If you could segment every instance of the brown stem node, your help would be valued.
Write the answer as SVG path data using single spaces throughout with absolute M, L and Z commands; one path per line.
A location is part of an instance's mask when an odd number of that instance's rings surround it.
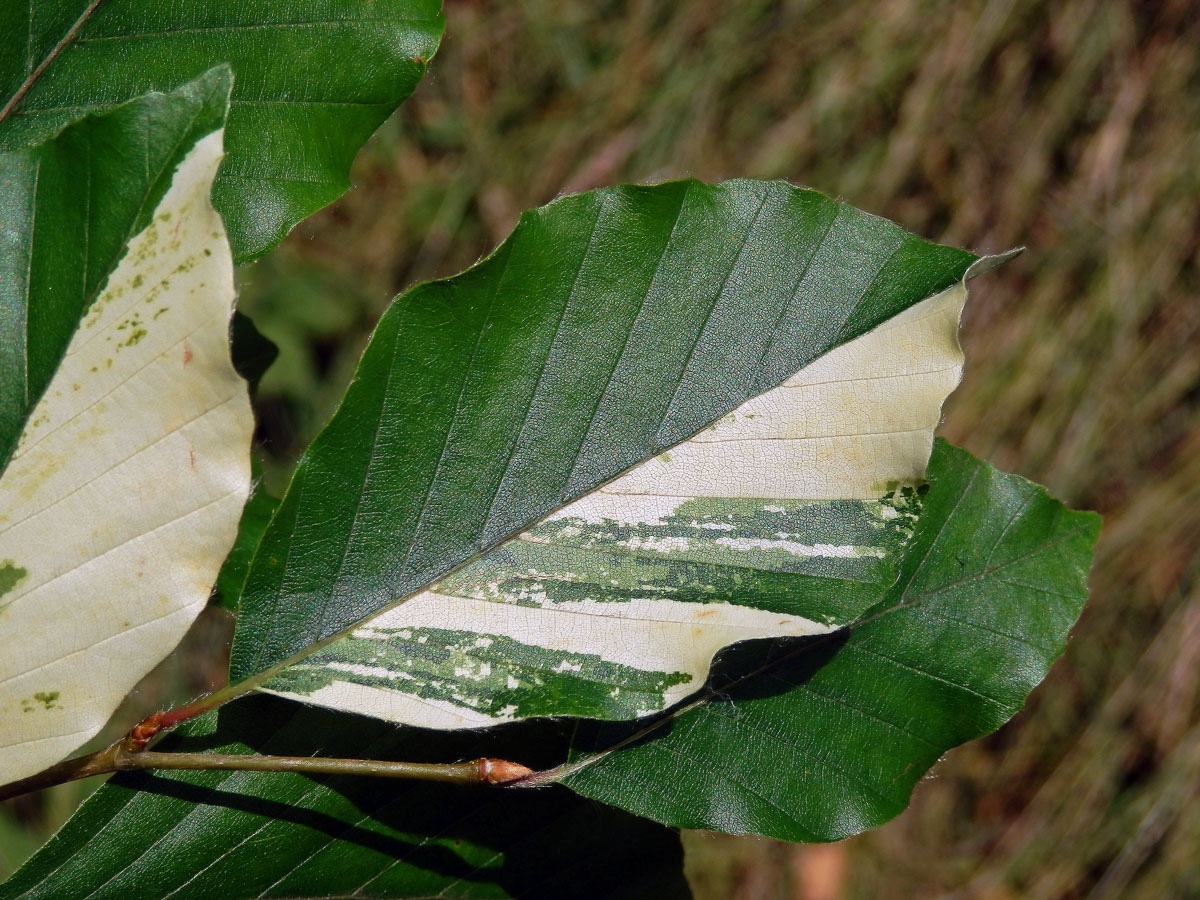
M 523 765 L 504 760 L 491 758 L 482 758 L 477 760 L 480 780 L 488 784 L 503 785 L 526 777 L 533 774 L 533 770 Z

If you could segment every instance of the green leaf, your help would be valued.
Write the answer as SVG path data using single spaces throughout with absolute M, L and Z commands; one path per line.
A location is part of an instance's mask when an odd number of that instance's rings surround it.
M 366 898 L 589 898 L 681 900 L 690 896 L 681 872 L 682 850 L 675 832 L 578 797 L 561 788 L 519 794 L 491 788 L 386 780 L 265 773 L 175 773 L 118 775 L 88 800 L 74 817 L 0 892 L 1 900 L 88 897 L 92 900 L 238 900 L 351 895 Z M 410 759 L 469 758 L 512 751 L 513 735 L 444 736 L 301 707 L 272 698 L 251 698 L 188 724 L 158 748 L 182 752 L 315 754 Z
M 163 3 L 150 0 L 41 0 L 36 3 L 9 3 L 0 8 L 0 149 L 14 149 L 43 141 L 80 115 L 150 92 L 173 89 L 220 63 L 230 63 L 236 77 L 226 139 L 227 158 L 214 189 L 214 202 L 226 221 L 236 261 L 244 262 L 266 253 L 298 222 L 347 190 L 349 166 L 358 148 L 414 89 L 437 47 L 443 25 L 439 0 L 297 0 L 285 4 L 264 0 L 208 0 L 202 3 Z
M 203 608 L 236 529 L 250 486 L 249 446 L 254 423 L 247 390 L 230 359 L 229 324 L 234 299 L 233 262 L 222 222 L 209 198 L 222 153 L 221 113 L 227 103 L 228 73 L 218 72 L 177 96 L 154 97 L 70 128 L 46 147 L 27 152 L 29 187 L 34 213 L 50 210 L 47 218 L 32 218 L 34 259 L 40 269 L 60 250 L 69 280 L 32 281 L 27 293 L 13 296 L 14 313 L 27 303 L 28 322 L 47 318 L 71 338 L 59 366 L 29 417 L 0 484 L 0 783 L 17 780 L 55 762 L 96 734 L 134 684 L 171 651 Z M 131 220 L 140 228 L 116 267 L 93 275 L 108 280 L 79 323 L 80 299 L 89 276 L 87 246 L 62 250 L 81 231 L 53 231 L 65 219 L 109 246 L 122 244 Z M 133 153 L 171 167 L 122 177 Z M 45 354 L 45 330 L 31 327 L 18 349 Z M 72 172 L 104 182 L 95 192 L 82 194 L 65 179 Z M 68 192 L 83 214 L 56 217 Z M 55 289 L 70 285 L 69 303 L 59 304 Z M 104 226 L 115 223 L 120 230 L 113 242 Z M 5 395 L 24 386 L 5 383 Z M 156 205 L 143 209 L 149 192 Z
M 835 841 L 885 822 L 906 808 L 913 786 L 947 749 L 992 731 L 1017 712 L 1061 652 L 1086 598 L 1086 578 L 1100 522 L 1095 514 L 1069 511 L 1037 485 L 1000 472 L 939 440 L 929 470 L 931 487 L 899 580 L 885 599 L 857 624 L 832 636 L 777 643 L 766 653 L 760 644 L 736 648 L 719 665 L 710 693 L 648 726 L 585 726 L 577 736 L 573 763 L 551 776 L 583 794 L 664 823 L 804 841 Z
M 6 224 L 0 236 L 0 425 L 0 468 L 8 461 L 27 418 L 55 372 L 71 337 L 125 251 L 131 237 L 145 227 L 172 180 L 177 167 L 199 138 L 223 126 L 229 101 L 230 72 L 217 68 L 171 94 L 153 94 L 69 126 L 47 143 L 32 149 L 0 153 L 0 220 Z
M 250 567 L 233 651 L 232 676 L 236 682 L 299 660 L 380 610 L 394 605 L 617 474 L 685 440 L 821 356 L 959 282 L 974 256 L 921 241 L 892 224 L 810 191 L 779 183 L 736 181 L 714 186 L 682 181 L 652 187 L 626 186 L 567 197 L 524 216 L 515 231 L 493 255 L 457 278 L 421 285 L 399 298 L 381 320 L 340 409 L 307 451 Z M 875 597 L 891 578 L 876 572 Z

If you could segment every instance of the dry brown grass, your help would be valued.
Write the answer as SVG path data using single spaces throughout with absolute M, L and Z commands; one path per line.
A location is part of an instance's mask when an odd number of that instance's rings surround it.
M 954 751 L 917 790 L 911 810 L 882 829 L 826 849 L 710 835 L 688 835 L 690 873 L 701 898 L 1136 898 L 1200 896 L 1200 415 L 1200 4 L 1172 0 L 1002 0 L 846 2 L 522 0 L 503 4 L 449 0 L 446 42 L 416 96 L 358 160 L 355 191 L 306 225 L 248 275 L 244 305 L 284 347 L 286 358 L 264 383 L 264 436 L 283 459 L 299 450 L 339 394 L 371 324 L 391 295 L 416 280 L 459 270 L 501 240 L 521 210 L 565 192 L 612 182 L 673 178 L 780 177 L 820 188 L 935 239 L 985 251 L 1026 243 L 1030 252 L 976 285 L 963 330 L 970 370 L 948 409 L 944 434 L 1000 466 L 1046 483 L 1064 501 L 1105 514 L 1090 605 L 1066 654 L 1024 713 L 994 737 Z

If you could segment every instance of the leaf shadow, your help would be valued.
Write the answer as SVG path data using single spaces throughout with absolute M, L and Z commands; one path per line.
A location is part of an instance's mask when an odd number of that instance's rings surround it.
M 241 781 L 249 790 L 213 789 L 143 772 L 120 775 L 118 784 L 192 803 L 235 810 L 271 821 L 287 822 L 324 835 L 330 843 L 362 847 L 362 871 L 380 870 L 380 876 L 369 883 L 370 891 L 387 897 L 407 890 L 417 871 L 444 878 L 449 896 L 456 885 L 466 891 L 475 883 L 500 885 L 513 898 L 610 897 L 684 898 L 690 896 L 682 874 L 682 849 L 675 831 L 577 795 L 562 787 L 518 791 L 480 785 L 467 786 L 362 777 L 271 775 Z M 538 767 L 553 765 L 565 757 L 571 723 L 546 720 L 474 732 L 443 732 L 393 726 L 363 717 L 303 706 L 277 697 L 246 697 L 219 710 L 215 732 L 170 737 L 161 748 L 183 752 L 214 750 L 268 754 L 340 756 L 444 762 L 486 756 L 515 759 Z
M 555 784 L 529 791 L 347 776 L 266 775 L 239 782 L 247 789 L 208 788 L 172 777 L 126 772 L 114 783 L 198 805 L 234 810 L 271 822 L 284 822 L 323 835 L 329 845 L 351 845 L 366 852 L 355 858 L 360 871 L 381 873 L 366 886 L 379 895 L 403 894 L 414 877 L 437 876 L 447 893 L 481 884 L 497 884 L 512 898 L 686 898 L 690 895 L 682 873 L 682 850 L 676 831 L 583 797 Z M 749 641 L 730 646 L 718 654 L 703 690 L 653 719 L 624 722 L 541 719 L 477 731 L 448 732 L 395 726 L 365 717 L 307 706 L 269 695 L 248 697 L 221 708 L 204 723 L 167 738 L 160 749 L 187 752 L 214 751 L 449 762 L 487 756 L 518 761 L 537 769 L 553 768 L 574 753 L 588 753 L 657 740 L 671 733 L 681 717 L 699 703 L 736 703 L 783 694 L 808 680 L 835 656 L 850 634 L 845 630 L 817 637 Z
M 851 630 L 844 628 L 826 635 L 752 640 L 730 645 L 718 653 L 704 687 L 695 694 L 655 717 L 626 722 L 579 721 L 572 737 L 571 755 L 588 756 L 617 748 L 626 749 L 663 739 L 673 731 L 680 719 L 701 705 L 726 703 L 735 706 L 740 702 L 764 699 L 788 693 L 809 680 L 836 656 L 849 639 Z

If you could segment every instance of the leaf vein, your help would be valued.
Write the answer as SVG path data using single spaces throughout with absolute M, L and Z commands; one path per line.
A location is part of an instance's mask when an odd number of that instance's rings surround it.
M 578 287 L 579 280 L 592 250 L 598 226 L 607 205 L 607 195 L 601 195 L 587 242 L 581 255 L 570 290 L 565 300 L 551 339 L 548 344 L 529 403 L 525 405 L 522 421 L 510 446 L 505 465 L 495 491 L 488 504 L 480 539 L 477 545 L 481 550 L 486 544 L 489 527 L 496 510 L 496 503 L 509 475 L 524 433 L 530 422 L 530 416 L 541 388 L 547 368 Z

